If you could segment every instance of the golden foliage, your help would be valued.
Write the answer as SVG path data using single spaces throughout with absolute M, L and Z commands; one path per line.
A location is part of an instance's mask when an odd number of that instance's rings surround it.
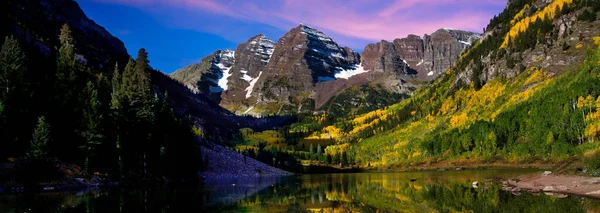
M 453 97 L 451 96 L 450 95 L 443 103 L 439 110 L 438 115 L 445 115 L 452 112 L 456 111 L 456 103 Z
M 532 67 L 533 70 L 535 70 L 526 80 L 524 84 L 525 85 L 530 85 L 530 84 L 539 82 L 543 80 L 546 76 L 545 71 L 544 73 L 543 69 L 536 69 Z
M 576 49 L 582 49 L 584 46 L 584 44 L 580 43 L 576 45 Z
M 587 123 L 588 121 L 587 127 L 586 125 L 585 135 L 593 140 L 598 137 L 599 134 L 600 136 L 600 97 L 598 97 L 597 100 L 592 102 L 591 105 L 595 105 L 596 111 L 587 118 Z M 585 97 L 584 101 L 586 105 L 587 104 L 590 105 L 589 99 Z M 582 97 L 580 97 L 581 101 Z M 578 102 L 578 106 L 579 108 L 579 104 Z M 593 107 L 595 106 L 590 106 Z
M 578 98 L 577 107 L 577 108 L 581 109 L 582 108 L 593 108 L 596 104 L 594 100 L 594 97 L 590 95 L 589 95 L 586 97 L 581 96 Z
M 344 152 L 350 148 L 350 144 L 348 143 L 343 143 L 345 144 L 335 145 L 331 145 L 326 147 L 325 150 L 325 154 L 328 154 L 334 156 L 342 153 L 343 152 Z
M 594 44 L 595 44 L 599 46 L 600 46 L 600 36 L 596 37 L 593 38 Z
M 428 121 L 432 121 L 436 118 L 431 114 L 428 114 L 425 119 Z
M 452 115 L 451 122 L 451 127 L 457 127 L 462 126 L 468 121 L 468 117 L 467 113 L 463 111 L 463 112 L 457 115 L 453 116 Z
M 311 135 L 312 136 L 307 137 L 307 139 L 337 139 L 342 138 L 346 136 L 346 133 L 339 128 L 335 126 L 328 126 L 324 128 L 323 128 L 321 132 L 319 133 L 316 132 Z
M 204 133 L 203 130 L 195 125 L 192 128 L 192 133 L 197 136 L 204 137 Z
M 505 48 L 508 47 L 509 40 L 511 40 L 518 36 L 522 32 L 526 31 L 530 24 L 534 23 L 539 19 L 554 19 L 557 14 L 554 13 L 558 8 L 562 8 L 566 6 L 569 7 L 573 4 L 573 0 L 554 0 L 551 4 L 545 7 L 544 9 L 537 12 L 532 16 L 526 17 L 522 19 L 518 22 L 513 24 L 513 26 L 505 37 L 503 44 L 502 43 L 501 48 Z M 517 14 L 516 18 L 520 14 Z M 515 20 L 517 19 L 512 19 Z
M 514 16 L 510 23 L 511 25 L 515 25 L 516 22 L 521 20 L 525 15 L 526 11 L 530 8 L 530 5 L 528 4 L 526 4 L 524 8 L 517 14 Z

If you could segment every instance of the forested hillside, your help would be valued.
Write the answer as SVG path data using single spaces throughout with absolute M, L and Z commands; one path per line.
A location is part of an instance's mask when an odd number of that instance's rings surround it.
M 403 167 L 422 164 L 433 164 L 440 161 L 473 162 L 487 162 L 555 161 L 579 155 L 586 151 L 596 147 L 598 98 L 600 85 L 599 73 L 600 41 L 596 18 L 589 19 L 587 14 L 596 14 L 600 8 L 597 1 L 554 1 L 548 4 L 538 1 L 510 1 L 508 8 L 491 22 L 483 39 L 461 57 L 454 67 L 430 86 L 417 91 L 415 96 L 396 105 L 335 123 L 333 126 L 339 129 L 338 143 L 350 143 L 348 150 L 361 165 L 399 166 Z M 577 17 L 566 32 L 561 27 L 561 19 Z M 547 54 L 536 54 L 537 50 Z
M 389 107 L 362 114 L 341 116 L 339 112 L 353 112 L 331 105 L 329 113 L 318 116 L 307 116 L 288 130 L 299 139 L 286 141 L 288 150 L 300 150 L 311 153 L 299 158 L 309 160 L 313 159 L 323 163 L 338 163 L 368 167 L 406 169 L 416 167 L 448 167 L 454 165 L 467 165 L 540 163 L 544 164 L 560 162 L 568 159 L 577 161 L 586 153 L 589 164 L 598 151 L 594 151 L 598 145 L 600 94 L 600 25 L 596 15 L 600 10 L 600 1 L 558 0 L 554 1 L 516 0 L 509 2 L 505 10 L 491 20 L 481 40 L 463 54 L 455 64 L 429 86 L 418 89 L 414 96 Z
M 0 54 L 0 79 L 2 90 L 0 101 L 0 124 L 2 147 L 0 158 L 18 162 L 17 181 L 53 179 L 57 173 L 51 172 L 41 174 L 29 173 L 39 169 L 50 169 L 62 163 L 72 163 L 82 166 L 64 168 L 65 172 L 75 174 L 101 174 L 116 177 L 194 177 L 201 161 L 191 122 L 176 115 L 167 98 L 168 94 L 153 89 L 148 54 L 144 49 L 140 49 L 135 61 L 131 58 L 126 65 L 116 65 L 112 73 L 107 73 L 102 70 L 89 67 L 75 56 L 75 40 L 68 25 L 64 25 L 57 37 L 61 41 L 58 50 L 46 56 L 35 50 L 24 49 L 28 45 L 23 45 L 13 36 L 6 36 Z

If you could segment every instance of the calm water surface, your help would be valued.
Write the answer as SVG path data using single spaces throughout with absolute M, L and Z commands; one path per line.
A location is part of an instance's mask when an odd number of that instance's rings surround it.
M 65 192 L 34 194 L 0 195 L 0 212 L 88 212 L 92 213 L 105 212 L 329 212 L 544 212 L 600 212 L 600 204 L 599 200 L 570 196 L 563 198 L 541 194 L 524 193 L 517 195 L 502 190 L 502 186 L 491 182 L 504 177 L 510 177 L 534 171 L 516 170 L 487 170 L 480 171 L 425 172 L 403 173 L 376 173 L 309 175 L 272 179 L 249 179 L 213 180 L 201 187 L 190 189 L 176 189 L 162 188 L 142 190 L 111 189 L 81 192 Z M 474 189 L 472 181 L 478 181 L 481 185 Z

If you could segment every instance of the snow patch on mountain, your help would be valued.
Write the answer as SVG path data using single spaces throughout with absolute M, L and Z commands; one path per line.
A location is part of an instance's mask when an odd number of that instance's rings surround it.
M 351 69 L 342 69 L 334 75 L 336 79 L 340 79 L 340 78 L 344 79 L 348 79 L 351 77 L 359 74 L 368 72 L 368 70 L 365 70 L 360 63 L 357 65 L 353 65 L 355 66 Z
M 250 47 L 251 47 L 251 51 L 255 53 L 255 55 L 261 56 L 263 62 L 268 63 L 274 51 L 275 45 L 276 43 L 265 36 L 261 34 L 258 38 L 257 40 L 254 40 L 249 43 Z
M 428 76 L 432 76 L 435 74 L 433 73 L 435 72 L 431 71 L 426 75 Z
M 415 66 L 419 66 L 424 63 L 424 59 L 423 59 Z
M 218 83 L 217 83 L 223 90 L 224 91 L 228 89 L 228 84 L 227 86 L 228 80 L 228 79 L 232 74 L 231 72 L 230 74 L 231 67 L 227 68 L 222 68 L 223 73 L 222 77 L 218 79 Z
M 459 41 L 459 42 L 468 46 L 469 46 L 473 45 L 469 42 L 463 41 Z
M 243 80 L 247 82 L 250 82 L 254 79 L 251 76 L 247 75 L 247 72 L 249 72 L 245 70 L 241 70 L 240 72 L 244 75 L 240 78 Z
M 255 78 L 250 80 L 249 83 L 251 84 L 244 90 L 247 92 L 246 95 L 246 99 L 250 98 L 254 87 L 257 82 L 261 76 L 262 75 L 262 71 L 260 72 L 259 73 L 258 77 Z
M 220 63 L 212 64 L 215 66 L 221 71 L 216 74 L 218 74 L 218 78 L 213 80 L 216 82 L 218 86 L 209 86 L 209 89 L 211 93 L 216 93 L 224 91 L 228 89 L 228 78 L 233 74 L 230 72 L 234 62 L 235 62 L 235 51 L 227 50 L 225 50 L 220 53 L 218 62 Z M 222 62 L 229 62 L 231 63 L 227 65 Z
M 253 109 L 254 109 L 254 106 L 253 106 L 249 108 L 244 112 L 243 111 L 243 115 L 247 114 L 248 113 Z

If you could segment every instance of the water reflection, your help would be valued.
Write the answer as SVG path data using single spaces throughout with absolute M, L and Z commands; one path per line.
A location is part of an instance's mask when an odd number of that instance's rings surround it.
M 195 189 L 166 189 L 136 190 L 114 189 L 81 193 L 72 192 L 20 195 L 16 196 L 0 195 L 0 212 L 190 212 L 545 212 L 599 212 L 600 204 L 597 200 L 569 196 L 565 198 L 560 198 L 543 194 L 535 195 L 524 193 L 517 195 L 502 190 L 502 186 L 494 183 L 494 179 L 515 176 L 529 171 L 497 170 L 484 171 L 438 172 L 340 174 L 295 176 L 282 179 L 249 179 L 211 180 L 202 187 Z M 478 188 L 473 186 L 474 180 L 479 183 Z

